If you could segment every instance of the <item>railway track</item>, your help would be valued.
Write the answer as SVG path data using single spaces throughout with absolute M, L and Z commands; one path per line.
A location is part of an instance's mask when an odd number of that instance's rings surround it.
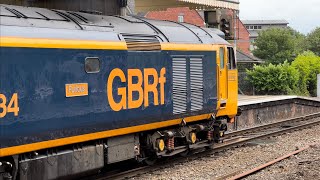
M 150 166 L 141 166 L 120 172 L 101 174 L 95 177 L 94 179 L 104 180 L 105 179 L 125 179 L 134 177 L 143 174 L 149 173 L 163 168 L 172 166 L 172 165 L 194 160 L 200 157 L 210 156 L 215 153 L 231 149 L 237 147 L 242 146 L 250 142 L 258 139 L 262 139 L 283 134 L 286 133 L 314 126 L 320 124 L 320 113 L 316 113 L 307 115 L 288 119 L 280 121 L 274 123 L 266 124 L 250 128 L 232 132 L 226 134 L 222 141 L 224 143 L 217 144 L 210 150 L 201 150 L 196 152 L 192 152 L 186 157 L 176 157 L 169 159 L 162 159 L 154 165 Z
M 281 161 L 292 156 L 301 152 L 307 149 L 316 144 L 312 144 L 314 145 L 309 145 L 305 147 L 299 149 L 295 151 L 280 157 L 274 160 L 268 162 L 252 169 L 248 170 L 236 175 L 231 174 L 227 177 L 223 179 L 231 180 L 235 180 L 243 178 L 247 176 L 255 173 L 276 163 Z

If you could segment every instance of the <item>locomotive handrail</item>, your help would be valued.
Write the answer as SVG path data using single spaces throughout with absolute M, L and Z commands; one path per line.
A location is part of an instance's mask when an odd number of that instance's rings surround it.
M 50 10 L 56 13 L 67 20 L 70 21 L 74 22 L 81 30 L 85 30 L 84 29 L 78 21 L 67 14 L 64 13 L 57 10 L 52 10 L 54 9 Z
M 226 99 L 230 98 L 229 97 L 228 94 L 229 96 L 229 70 L 228 72 L 229 68 L 229 64 L 231 63 L 227 63 L 226 74 L 226 85 L 225 83 L 226 87 L 226 93 L 227 91 L 226 95 Z
M 161 34 L 163 37 L 164 35 L 164 38 L 168 41 L 166 42 L 170 42 L 168 37 L 159 29 L 155 26 L 146 20 L 145 20 L 142 18 L 135 16 L 131 16 L 133 17 L 144 22 L 144 23 L 152 29 L 156 31 L 155 32 L 158 34 Z
M 191 33 L 195 35 L 198 40 L 202 43 L 203 43 L 202 39 L 192 30 L 188 27 L 181 23 L 175 21 L 165 20 L 166 21 L 174 23 L 184 27 L 184 28 L 188 29 Z
M 198 28 L 205 32 L 206 34 L 212 38 L 213 38 L 211 34 L 209 33 L 204 29 L 200 26 L 195 25 L 187 22 L 184 22 L 182 23 L 186 24 L 197 27 Z
M 220 79 L 220 67 L 217 63 L 217 96 L 218 102 L 219 102 L 220 102 L 220 87 L 219 89 Z M 218 103 L 219 107 L 220 109 L 220 103 L 219 103 Z

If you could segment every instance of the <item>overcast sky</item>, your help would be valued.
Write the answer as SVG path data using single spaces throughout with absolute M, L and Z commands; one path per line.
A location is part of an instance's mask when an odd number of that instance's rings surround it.
M 320 26 L 320 0 L 301 0 L 303 1 L 295 0 L 240 0 L 240 19 L 245 20 L 265 20 L 280 19 L 284 19 L 288 21 L 290 26 L 295 29 L 302 33 L 306 34 L 310 32 L 315 28 Z

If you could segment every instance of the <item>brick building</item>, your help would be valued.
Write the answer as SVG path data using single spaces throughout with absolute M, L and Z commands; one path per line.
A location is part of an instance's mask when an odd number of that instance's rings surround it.
M 181 7 L 177 8 L 169 8 L 165 11 L 150 11 L 144 16 L 150 19 L 165 20 L 167 20 L 179 22 L 184 22 L 196 25 L 202 27 L 204 27 L 205 24 L 203 19 L 197 11 L 189 9 L 189 7 Z
M 251 54 L 250 49 L 250 33 L 240 19 L 238 19 L 236 20 L 237 26 L 237 31 L 236 29 L 237 37 L 237 48 L 243 52 L 247 54 Z
M 163 11 L 152 11 L 148 12 L 145 16 L 147 18 L 161 20 L 167 20 L 179 22 L 183 22 L 193 24 L 198 26 L 203 27 L 206 25 L 204 18 L 204 11 L 198 11 L 190 9 L 187 7 L 179 7 L 177 8 L 168 8 L 167 10 Z M 236 24 L 236 28 L 233 33 L 236 33 L 237 41 L 237 49 L 247 54 L 250 54 L 250 34 L 249 32 L 244 25 L 239 19 L 236 19 L 235 24 Z M 232 19 L 233 15 L 233 11 L 231 10 L 225 10 L 220 12 L 222 12 L 222 17 L 224 17 L 228 19 Z M 231 26 L 233 29 L 234 25 L 232 22 Z M 230 42 L 233 43 L 233 41 Z

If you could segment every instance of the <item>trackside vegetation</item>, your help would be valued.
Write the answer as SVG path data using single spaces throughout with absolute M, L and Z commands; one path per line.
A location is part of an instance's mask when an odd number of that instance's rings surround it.
M 269 65 L 254 66 L 253 70 L 247 70 L 247 80 L 254 86 L 255 90 L 258 94 L 292 94 L 310 96 L 315 96 L 316 92 L 317 74 L 320 74 L 320 57 L 316 55 L 310 51 L 306 51 L 295 58 L 291 64 L 286 61 L 284 63 L 275 65 L 270 63 Z
M 297 90 L 299 91 L 295 92 L 302 95 L 307 95 L 316 96 L 317 80 L 317 74 L 320 74 L 320 56 L 315 55 L 313 52 L 309 51 L 300 55 L 293 61 L 291 66 L 299 72 L 299 78 L 297 86 Z
M 247 77 L 251 84 L 252 83 L 256 91 L 260 94 L 289 94 L 293 93 L 297 86 L 298 80 L 299 80 L 299 76 L 298 71 L 291 66 L 288 62 L 283 62 L 285 63 L 276 65 L 270 64 L 266 66 L 254 66 L 253 70 L 247 70 Z
M 298 32 L 291 28 L 272 28 L 260 32 L 259 35 L 254 44 L 256 48 L 252 53 L 259 58 L 264 59 L 266 63 L 264 65 L 256 66 L 251 70 L 247 70 L 247 80 L 254 86 L 254 91 L 258 94 L 292 94 L 308 96 L 316 96 L 317 78 L 317 74 L 320 74 L 320 26 L 306 36 Z

